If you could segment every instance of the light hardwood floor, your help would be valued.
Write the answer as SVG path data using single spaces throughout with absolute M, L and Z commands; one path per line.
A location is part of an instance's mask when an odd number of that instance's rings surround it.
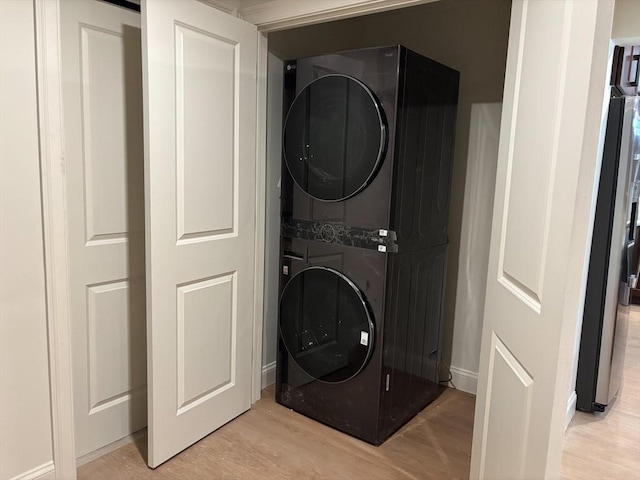
M 194 445 L 155 470 L 148 469 L 144 463 L 146 444 L 143 438 L 82 466 L 78 471 L 79 479 L 111 480 L 140 479 L 328 479 L 415 480 L 467 479 L 469 471 L 474 403 L 474 396 L 450 389 L 446 392 L 380 447 L 374 447 L 320 424 L 274 403 L 272 387 L 263 391 L 263 397 L 251 410 Z M 625 364 L 624 385 L 619 398 L 607 413 L 594 415 L 577 412 L 566 433 L 561 476 L 566 480 L 617 479 L 640 479 L 640 308 L 634 307 L 631 316 Z
M 309 419 L 275 403 L 273 399 L 274 392 L 271 386 L 263 392 L 263 398 L 249 411 L 154 470 L 147 469 L 144 461 L 145 447 L 144 439 L 119 449 L 79 468 L 77 478 L 98 480 L 141 479 L 368 479 L 374 480 L 407 479 L 462 479 L 468 477 L 473 417 L 474 396 L 449 389 L 380 447 L 374 447 Z

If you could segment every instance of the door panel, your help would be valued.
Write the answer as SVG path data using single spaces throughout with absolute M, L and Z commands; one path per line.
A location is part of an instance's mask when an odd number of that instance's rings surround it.
M 489 479 L 554 478 L 559 476 L 560 457 L 578 315 L 582 310 L 582 293 L 586 281 L 587 235 L 603 101 L 605 96 L 607 51 L 612 15 L 612 3 L 572 1 L 561 2 L 520 0 L 513 2 L 499 150 L 491 241 L 472 455 L 471 478 Z
M 195 0 L 148 2 L 142 4 L 145 83 L 145 173 L 147 230 L 149 419 L 149 466 L 155 467 L 249 408 L 251 400 L 256 202 L 256 78 L 258 37 L 256 27 Z
M 139 288 L 136 292 L 141 298 L 134 300 L 130 298 L 131 293 L 130 282 L 126 280 L 87 286 L 87 319 L 89 363 L 89 415 L 123 402 L 125 393 L 140 394 L 144 399 L 144 390 L 146 386 L 146 379 L 144 349 L 146 341 L 145 337 L 144 320 L 144 291 Z M 142 425 L 146 424 L 145 418 L 138 419 Z M 130 310 L 137 307 L 139 311 L 131 312 Z M 132 318 L 137 320 L 133 325 Z
M 73 338 L 72 348 L 76 439 L 76 455 L 80 457 L 146 426 L 145 316 L 143 190 L 142 91 L 140 15 L 99 1 L 61 1 L 62 64 L 70 273 L 70 310 Z
M 515 471 L 521 478 L 523 471 L 525 450 L 527 434 L 531 412 L 531 399 L 533 379 L 529 376 L 523 367 L 494 333 L 492 338 L 490 358 L 490 372 L 488 380 L 491 400 L 488 411 L 487 445 L 485 457 L 484 474 L 487 479 L 514 478 Z
M 80 44 L 81 80 L 83 147 L 84 155 L 85 205 L 87 225 L 87 241 L 94 241 L 108 238 L 115 239 L 123 239 L 127 230 L 126 187 L 126 138 L 124 125 L 117 125 L 115 121 L 124 118 L 126 89 L 121 87 L 124 76 L 124 39 L 119 32 L 99 30 L 99 26 L 80 25 Z
M 238 45 L 228 39 L 217 38 L 183 25 L 177 25 L 175 30 L 176 40 L 176 117 L 178 184 L 178 242 L 198 237 L 215 236 L 226 233 L 234 233 L 234 226 L 237 214 L 234 179 L 237 175 L 238 158 L 234 151 L 238 133 L 234 120 L 238 91 L 236 83 L 239 79 L 237 68 Z M 215 162 L 207 161 L 212 157 L 218 158 Z
M 178 287 L 177 330 L 178 386 L 178 413 L 183 412 L 195 403 L 216 395 L 222 389 L 233 383 L 234 370 L 231 365 L 234 357 L 232 350 L 236 343 L 235 333 L 237 324 L 235 290 L 235 273 Z

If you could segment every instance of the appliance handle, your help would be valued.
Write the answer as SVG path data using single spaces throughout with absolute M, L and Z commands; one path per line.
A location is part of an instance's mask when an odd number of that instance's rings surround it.
M 306 262 L 306 255 L 303 253 L 294 252 L 285 250 L 283 254 L 283 257 L 288 258 L 294 260 Z
M 635 288 L 637 281 L 637 271 L 632 267 L 633 259 L 633 248 L 636 243 L 632 241 L 628 242 L 625 249 L 620 280 L 621 284 L 618 294 L 618 304 L 626 306 L 630 304 L 631 296 L 631 289 Z
M 627 249 L 627 267 L 629 274 L 628 283 L 629 287 L 633 289 L 636 288 L 637 282 L 638 277 L 640 273 L 640 261 L 637 265 L 633 265 L 633 261 L 635 246 L 635 240 L 628 243 Z

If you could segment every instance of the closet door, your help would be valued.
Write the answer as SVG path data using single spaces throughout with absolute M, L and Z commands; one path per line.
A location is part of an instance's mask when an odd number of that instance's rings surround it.
M 149 416 L 149 466 L 155 467 L 251 407 L 251 401 L 256 203 L 256 90 L 257 34 L 256 27 L 195 0 L 164 0 L 142 2 L 143 74 L 145 126 L 146 247 Z
M 513 1 L 512 8 L 499 147 L 491 240 L 470 473 L 471 479 L 547 479 L 559 477 L 563 435 L 564 431 L 578 318 L 582 314 L 589 250 L 589 221 L 598 153 L 598 136 L 602 121 L 608 47 L 613 11 L 612 2 L 564 1 Z
M 67 212 L 67 235 L 69 259 L 70 315 L 72 338 L 75 433 L 76 456 L 81 457 L 145 427 L 147 422 L 145 354 L 145 313 L 142 106 L 140 19 L 139 13 L 96 0 L 68 1 L 60 2 L 62 73 L 63 85 Z

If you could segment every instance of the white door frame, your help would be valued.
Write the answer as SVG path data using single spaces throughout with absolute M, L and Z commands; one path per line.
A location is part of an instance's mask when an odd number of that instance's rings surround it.
M 41 180 L 46 276 L 48 338 L 52 411 L 53 449 L 56 479 L 76 479 L 76 466 L 74 439 L 73 400 L 69 307 L 69 270 L 66 231 L 66 208 L 63 129 L 59 26 L 59 0 L 33 0 L 35 5 L 36 55 Z M 295 8 L 286 0 L 270 0 L 263 5 L 233 11 L 237 16 L 257 25 L 261 33 L 422 4 L 437 0 L 332 0 L 325 2 L 298 2 L 306 8 Z M 256 162 L 256 265 L 254 309 L 252 402 L 260 399 L 264 279 L 266 136 L 266 77 L 267 37 L 259 34 L 258 57 L 257 143 Z M 580 184 L 592 183 L 594 179 L 581 172 Z M 580 259 L 573 259 L 570 268 L 579 268 Z M 576 308 L 575 303 L 568 301 L 565 308 L 572 311 Z M 212 4 L 225 1 L 208 0 Z
M 76 478 L 74 429 L 71 336 L 69 289 L 69 263 L 67 245 L 65 189 L 64 138 L 62 110 L 62 94 L 59 25 L 59 1 L 35 0 L 35 16 L 37 85 L 43 225 L 49 359 L 52 424 L 53 455 L 56 478 Z
M 261 396 L 262 376 L 262 354 L 264 311 L 265 246 L 266 218 L 266 167 L 267 153 L 266 149 L 267 137 L 266 121 L 267 117 L 267 77 L 268 43 L 266 34 L 258 32 L 257 63 L 257 80 L 256 131 L 256 214 L 255 219 L 256 225 L 255 254 L 254 307 L 252 383 L 252 404 L 259 400 Z

